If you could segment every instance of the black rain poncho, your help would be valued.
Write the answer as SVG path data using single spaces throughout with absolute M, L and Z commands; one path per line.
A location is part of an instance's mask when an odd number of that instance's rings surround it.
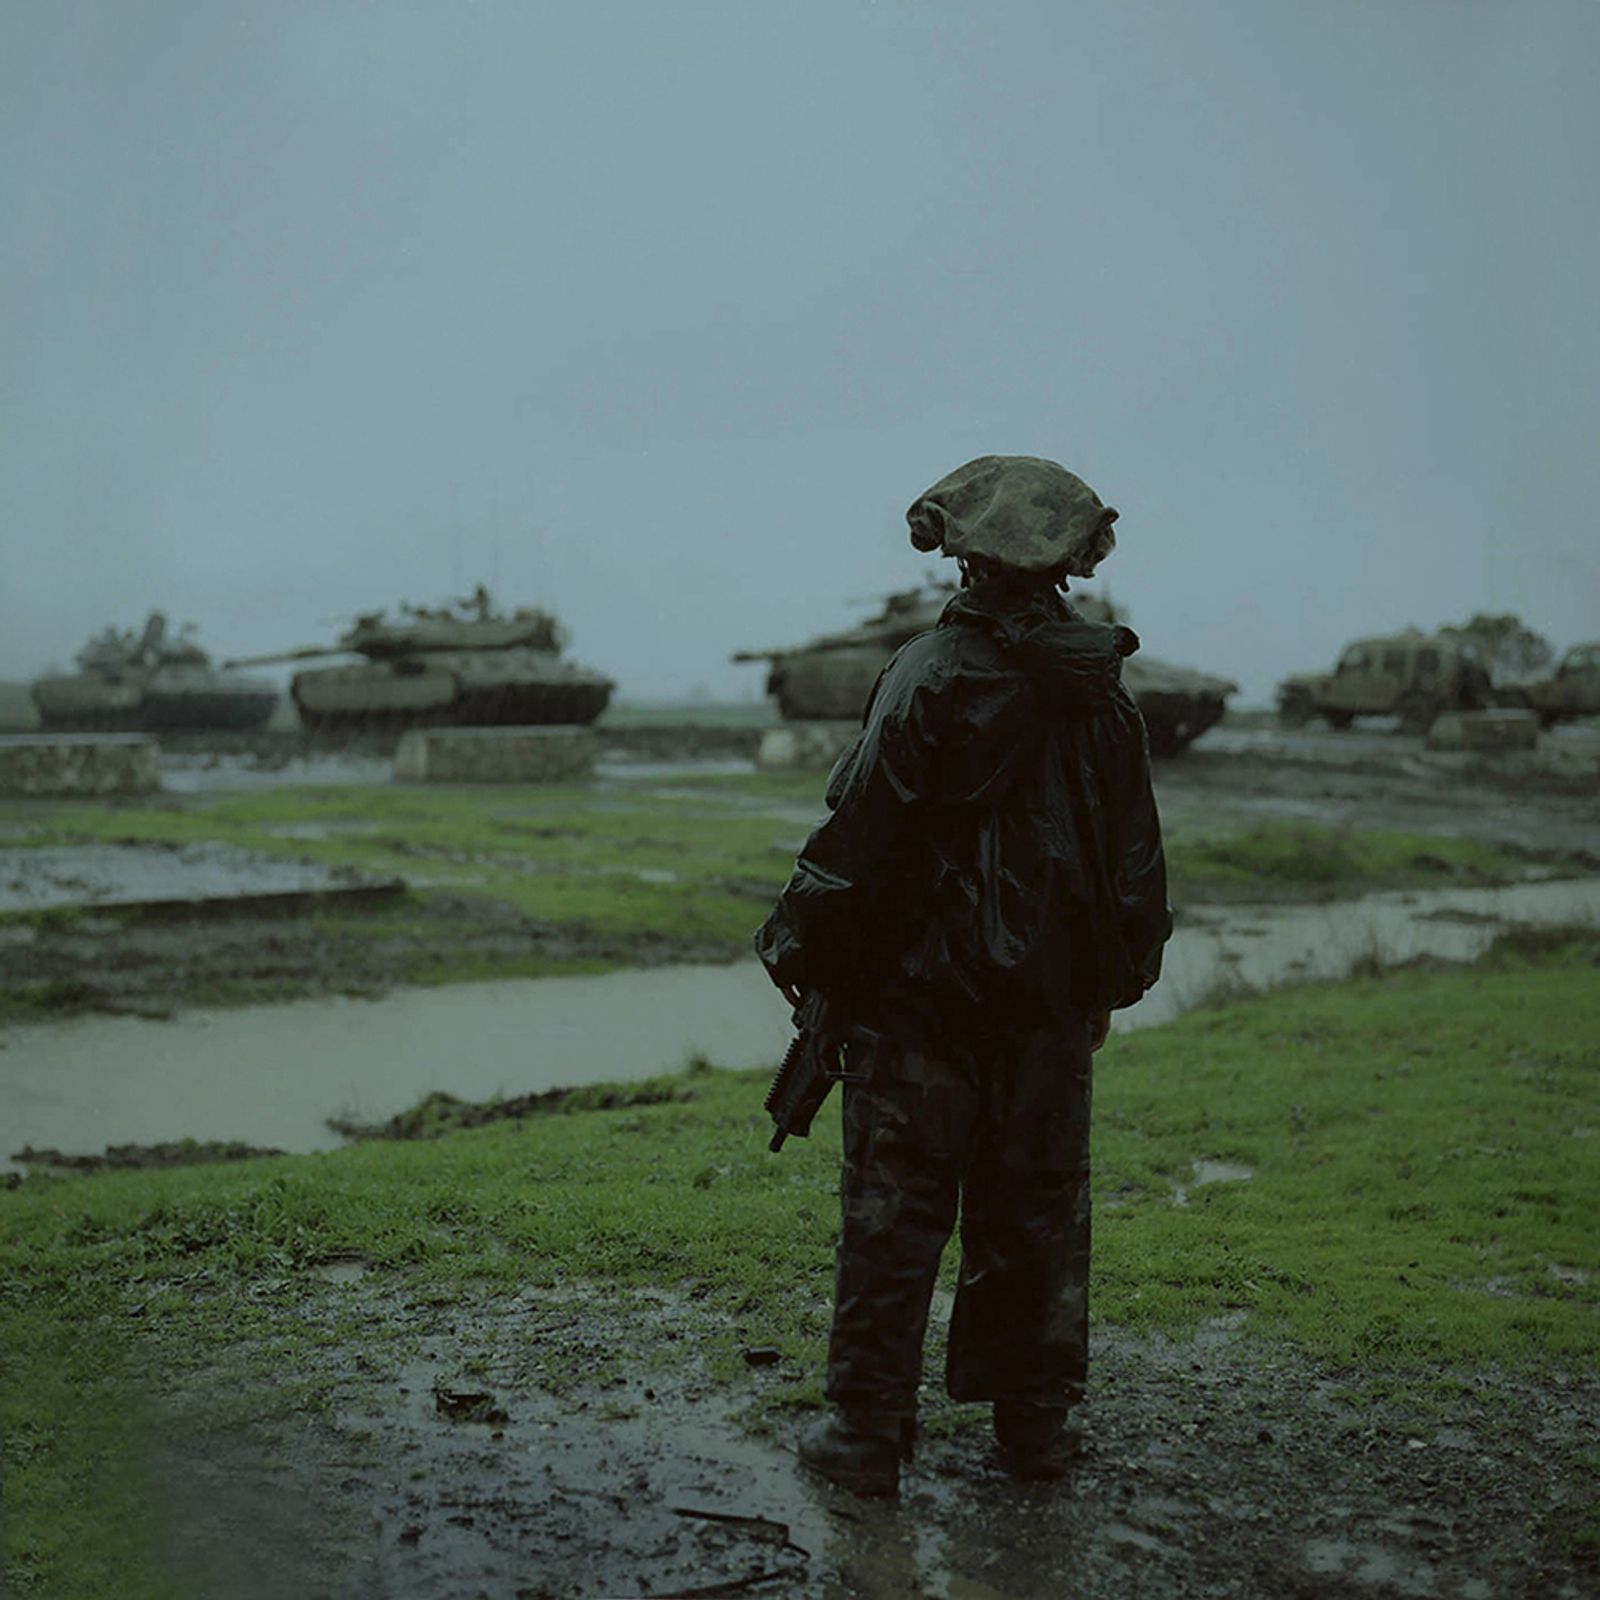
M 1048 586 L 998 577 L 956 595 L 935 627 L 911 640 L 888 662 L 873 691 L 859 736 L 834 767 L 825 796 L 829 814 L 810 834 L 778 903 L 756 936 L 756 949 L 775 984 L 822 992 L 853 1021 L 914 1037 L 1003 1023 L 1027 1027 L 1134 1003 L 1159 975 L 1162 947 L 1171 930 L 1160 829 L 1150 784 L 1147 741 L 1140 713 L 1120 681 L 1120 658 L 1138 646 L 1129 629 L 1083 621 Z

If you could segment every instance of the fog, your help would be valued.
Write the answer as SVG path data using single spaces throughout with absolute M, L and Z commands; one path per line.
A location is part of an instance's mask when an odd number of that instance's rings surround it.
M 608 670 L 631 697 L 758 694 L 761 670 L 729 664 L 730 651 L 846 625 L 867 598 L 936 570 L 905 539 L 904 505 L 958 462 L 987 451 L 1048 454 L 1078 471 L 1123 513 L 1104 579 L 1156 655 L 1229 674 L 1258 702 L 1285 671 L 1325 664 L 1352 633 L 1514 609 L 1559 646 L 1600 635 L 1600 318 L 1596 318 L 1599 9 L 1585 0 L 1108 1 L 1092 4 L 467 3 L 54 0 L 0 10 L 0 676 L 22 678 L 69 659 L 89 632 L 160 606 L 223 656 L 322 641 L 349 613 L 491 586 L 505 602 L 547 604 L 569 625 L 576 659 Z

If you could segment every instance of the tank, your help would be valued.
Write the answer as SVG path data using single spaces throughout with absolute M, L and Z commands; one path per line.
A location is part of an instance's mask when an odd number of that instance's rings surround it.
M 913 636 L 935 625 L 944 606 L 957 591 L 955 583 L 936 581 L 887 595 L 878 612 L 853 629 L 821 636 L 796 647 L 742 651 L 733 656 L 735 662 L 768 661 L 767 689 L 787 721 L 859 719 L 874 681 L 891 654 Z M 1223 717 L 1227 698 L 1238 689 L 1233 682 L 1151 658 L 1142 650 L 1123 662 L 1123 681 L 1140 705 L 1155 755 L 1176 755 Z M 1075 611 L 1092 621 L 1122 621 L 1122 616 L 1104 597 L 1075 593 L 1070 598 Z
M 280 696 L 272 682 L 214 666 L 187 626 L 172 638 L 163 613 L 154 610 L 139 633 L 109 626 L 90 639 L 75 657 L 78 672 L 40 676 L 30 685 L 42 728 L 55 730 L 168 732 L 256 730 L 269 720 Z
M 350 655 L 365 659 L 298 671 L 289 690 L 306 729 L 333 734 L 398 731 L 411 726 L 587 725 L 604 711 L 614 687 L 612 680 L 564 659 L 565 632 L 552 614 L 532 606 L 500 614 L 481 584 L 470 597 L 436 607 L 401 605 L 393 619 L 381 611 L 360 615 L 334 643 L 239 659 L 229 666 L 253 666 Z

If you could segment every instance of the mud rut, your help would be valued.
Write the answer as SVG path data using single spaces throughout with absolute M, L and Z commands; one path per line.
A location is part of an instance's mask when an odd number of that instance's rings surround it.
M 172 1509 L 169 1561 L 204 1592 L 257 1600 L 402 1596 L 418 1600 L 750 1594 L 883 1600 L 1287 1596 L 1577 1597 L 1598 1592 L 1600 1568 L 1571 1555 L 1562 1535 L 1576 1525 L 1562 1470 L 1600 1429 L 1600 1378 L 1571 1374 L 1543 1385 L 1466 1371 L 1450 1401 L 1356 1400 L 1367 1373 L 1325 1370 L 1218 1321 L 1185 1340 L 1098 1329 L 1084 1461 L 1066 1484 L 1016 1485 L 992 1466 L 983 1412 L 924 1395 L 924 1437 L 897 1502 L 865 1503 L 804 1475 L 791 1452 L 798 1418 L 779 1410 L 762 1433 L 747 1426 L 759 1402 L 796 1375 L 771 1366 L 722 1383 L 707 1377 L 699 1354 L 710 1334 L 760 1341 L 758 1322 L 731 1327 L 689 1299 L 656 1292 L 532 1291 L 445 1309 L 411 1304 L 395 1285 L 350 1264 L 294 1318 L 374 1317 L 402 1336 L 394 1347 L 332 1344 L 298 1375 L 332 1383 L 333 1417 L 234 1427 L 207 1420 L 213 1398 L 237 1418 L 252 1404 L 235 1379 L 168 1392 L 173 1426 L 154 1468 Z

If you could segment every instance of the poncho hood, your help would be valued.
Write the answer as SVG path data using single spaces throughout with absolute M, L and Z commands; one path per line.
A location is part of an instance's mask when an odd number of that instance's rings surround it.
M 1139 649 L 1138 635 L 1124 625 L 1085 621 L 1050 588 L 1035 581 L 1023 583 L 1002 575 L 959 592 L 944 608 L 938 626 L 967 626 L 988 633 L 1000 646 L 1003 653 L 1052 699 L 1090 708 L 1106 702 L 1120 682 L 1122 660 Z

